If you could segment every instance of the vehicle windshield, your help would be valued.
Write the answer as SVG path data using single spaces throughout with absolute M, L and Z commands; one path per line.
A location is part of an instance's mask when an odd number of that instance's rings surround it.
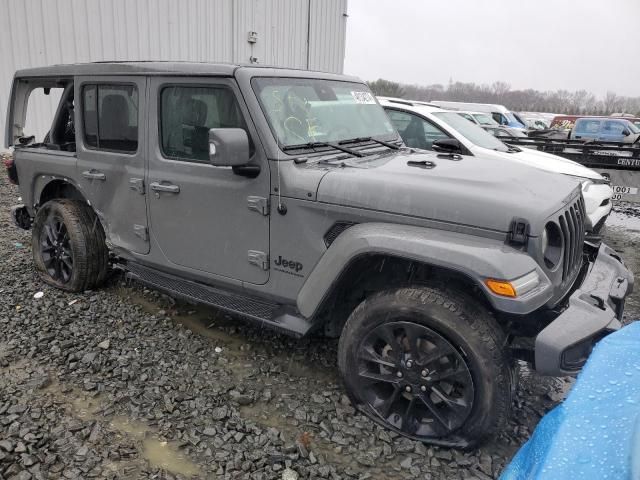
M 491 115 L 482 113 L 478 113 L 480 114 L 473 114 L 473 116 L 477 121 L 479 124 L 484 125 L 492 125 L 494 126 L 499 125 L 492 117 Z
M 355 138 L 372 137 L 382 140 L 396 140 L 397 133 L 384 111 L 366 85 L 357 83 L 330 80 L 299 78 L 266 77 L 252 79 L 252 85 L 271 128 L 281 147 L 318 142 L 334 143 Z
M 510 124 L 515 124 L 520 125 L 523 127 L 525 127 L 525 125 L 520 122 L 512 112 L 503 112 L 504 116 L 508 119 Z
M 433 115 L 446 123 L 472 143 L 480 147 L 505 152 L 509 152 L 509 147 L 479 126 L 468 121 L 454 112 L 433 112 Z
M 640 133 L 640 129 L 632 122 L 631 121 L 627 121 L 627 126 L 632 133 L 635 134 Z

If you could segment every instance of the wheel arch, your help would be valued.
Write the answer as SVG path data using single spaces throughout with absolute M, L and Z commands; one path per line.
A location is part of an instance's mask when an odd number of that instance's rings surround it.
M 454 283 L 475 296 L 490 309 L 517 313 L 519 309 L 536 309 L 544 304 L 547 296 L 528 300 L 526 304 L 517 299 L 500 298 L 489 292 L 484 282 L 485 278 L 514 279 L 539 268 L 528 254 L 505 245 L 505 241 L 456 232 L 404 225 L 370 223 L 356 225 L 343 232 L 331 245 L 309 275 L 297 296 L 297 306 L 302 315 L 320 324 L 326 324 L 325 330 L 334 330 L 345 321 L 352 309 L 369 294 L 385 289 L 423 283 L 436 279 Z
M 90 205 L 78 186 L 68 179 L 64 179 L 53 177 L 48 177 L 40 176 L 34 186 L 34 198 L 36 207 L 39 207 L 48 201 L 60 198 L 67 198 L 77 200 Z
M 326 335 L 332 337 L 339 336 L 343 327 L 352 311 L 369 296 L 380 291 L 425 284 L 429 281 L 436 279 L 467 292 L 488 308 L 492 308 L 486 295 L 477 281 L 464 273 L 453 269 L 386 253 L 372 253 L 361 255 L 353 259 L 342 271 L 322 300 L 314 315 L 314 321 L 322 326 Z

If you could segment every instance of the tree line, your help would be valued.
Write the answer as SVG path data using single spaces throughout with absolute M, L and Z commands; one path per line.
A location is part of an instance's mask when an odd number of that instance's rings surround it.
M 602 98 L 598 98 L 593 94 L 585 90 L 571 91 L 566 90 L 546 91 L 541 91 L 533 89 L 517 90 L 512 90 L 508 83 L 497 81 L 490 85 L 452 81 L 446 86 L 439 84 L 426 85 L 404 84 L 383 79 L 367 82 L 372 91 L 377 95 L 404 98 L 413 100 L 428 101 L 437 100 L 501 104 L 514 111 L 526 111 L 589 115 L 609 115 L 613 113 L 629 113 L 640 117 L 640 97 L 630 97 L 617 95 L 613 92 L 608 92 Z

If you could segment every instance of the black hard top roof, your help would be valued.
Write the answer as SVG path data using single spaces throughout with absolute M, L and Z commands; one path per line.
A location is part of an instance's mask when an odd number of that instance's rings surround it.
M 232 76 L 238 68 L 255 70 L 257 75 L 270 75 L 285 76 L 289 74 L 294 77 L 304 76 L 307 71 L 299 69 L 289 69 L 263 65 L 246 64 L 169 61 L 110 61 L 108 62 L 100 62 L 69 64 L 63 64 L 18 70 L 15 74 L 16 78 L 56 77 L 60 78 L 85 75 L 183 75 L 206 76 Z M 356 81 L 360 82 L 358 78 L 323 72 L 313 72 L 313 77 Z

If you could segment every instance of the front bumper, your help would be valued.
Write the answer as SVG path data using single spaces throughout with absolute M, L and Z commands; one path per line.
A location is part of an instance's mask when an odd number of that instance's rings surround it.
M 540 374 L 558 376 L 576 374 L 584 364 L 595 343 L 607 334 L 620 328 L 622 319 L 625 299 L 633 290 L 634 277 L 614 250 L 603 243 L 598 249 L 596 258 L 590 266 L 582 284 L 569 298 L 568 307 L 552 322 L 537 335 L 535 342 L 535 367 Z

